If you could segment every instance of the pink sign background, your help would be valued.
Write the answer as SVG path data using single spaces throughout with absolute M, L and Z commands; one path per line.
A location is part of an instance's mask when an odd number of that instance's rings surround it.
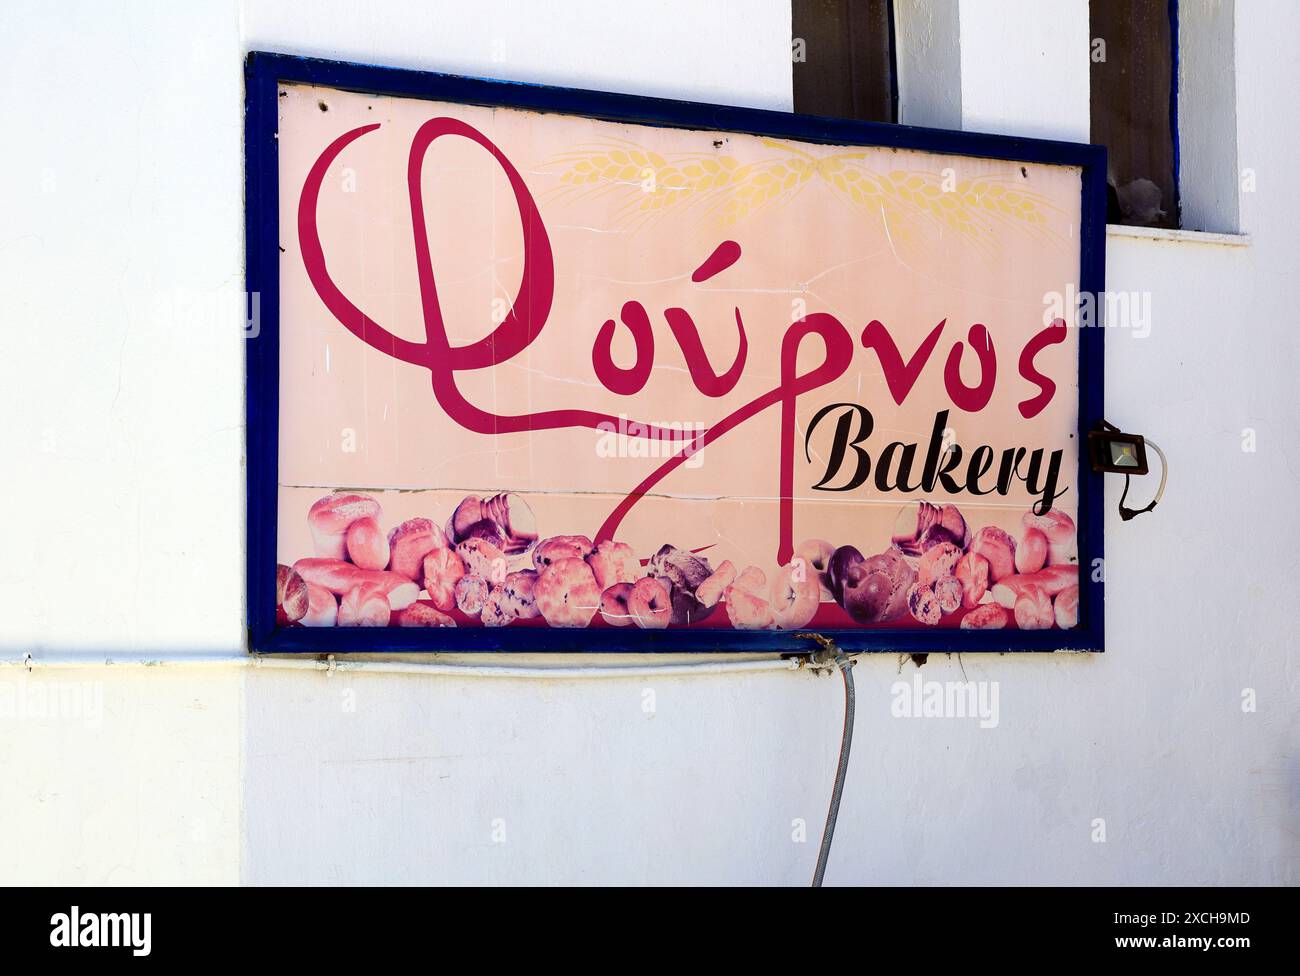
M 284 623 L 490 626 L 899 627 L 1071 626 L 1077 609 L 1077 329 L 1045 316 L 1047 295 L 1066 293 L 1079 278 L 1080 172 L 1075 168 L 856 146 L 829 146 L 287 85 L 279 102 L 281 328 L 278 546 Z M 461 367 L 429 346 L 418 363 L 393 352 L 430 343 L 431 307 L 448 349 L 470 346 L 521 322 L 534 336 L 516 351 L 505 341 L 484 344 L 489 361 Z M 550 303 L 518 304 L 526 259 L 538 262 L 544 238 L 553 262 Z M 419 220 L 411 211 L 411 144 L 438 118 L 455 124 L 418 159 Z M 503 423 L 559 411 L 613 417 L 613 430 L 594 424 Z M 505 168 L 484 143 L 509 160 L 536 206 L 537 220 L 525 224 Z M 947 462 L 960 449 L 950 483 L 924 474 L 928 452 Z M 423 225 L 428 247 L 425 288 L 415 241 Z M 311 611 L 295 616 L 302 580 L 312 593 Z M 871 462 L 862 485 L 848 485 L 864 455 Z M 446 391 L 481 418 L 468 426 Z M 358 312 L 340 312 L 334 291 Z

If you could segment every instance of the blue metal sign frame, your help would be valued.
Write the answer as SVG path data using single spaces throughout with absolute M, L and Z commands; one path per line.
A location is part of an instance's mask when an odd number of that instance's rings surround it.
M 808 650 L 806 633 L 720 629 L 642 630 L 634 627 L 569 630 L 543 628 L 277 628 L 275 596 L 278 465 L 279 328 L 279 203 L 277 129 L 279 83 L 302 83 L 368 93 L 569 114 L 636 124 L 742 133 L 828 144 L 890 147 L 1081 168 L 1082 212 L 1079 293 L 1101 295 L 1105 286 L 1106 150 L 1100 146 L 797 115 L 771 111 L 462 77 L 445 74 L 254 52 L 246 60 L 246 291 L 259 297 L 259 331 L 246 342 L 247 502 L 247 596 L 249 649 L 258 653 L 534 651 L 574 652 L 791 652 Z M 1103 517 L 1102 476 L 1090 471 L 1083 449 L 1087 431 L 1103 416 L 1103 322 L 1079 330 L 1079 503 L 1077 524 L 1081 590 L 1079 627 L 1068 630 L 850 629 L 823 631 L 847 652 L 1009 652 L 1071 650 L 1102 651 L 1104 646 Z

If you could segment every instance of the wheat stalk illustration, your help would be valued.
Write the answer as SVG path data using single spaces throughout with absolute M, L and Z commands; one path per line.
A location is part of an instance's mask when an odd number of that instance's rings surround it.
M 606 144 L 579 149 L 551 160 L 550 165 L 559 167 L 560 186 L 552 193 L 575 198 L 613 194 L 625 196 L 614 218 L 624 224 L 637 224 L 668 211 L 698 210 L 718 228 L 728 228 L 757 213 L 788 202 L 811 183 L 822 182 L 852 206 L 879 216 L 891 234 L 906 236 L 918 228 L 961 235 L 981 250 L 991 250 L 999 226 L 1015 225 L 1052 238 L 1045 224 L 1056 210 L 1046 198 L 1008 180 L 991 177 L 957 180 L 951 174 L 911 170 L 879 171 L 872 166 L 874 153 L 838 150 L 820 156 L 784 142 L 764 138 L 763 144 L 778 153 L 771 158 L 742 164 L 726 154 L 683 154 L 670 160 L 632 144 Z

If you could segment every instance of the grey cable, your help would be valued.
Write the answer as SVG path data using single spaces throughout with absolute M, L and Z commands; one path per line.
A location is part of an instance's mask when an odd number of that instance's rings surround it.
M 831 799 L 812 886 L 821 888 L 827 864 L 847 772 L 854 723 L 855 701 L 855 689 L 852 674 L 852 664 L 842 652 L 836 649 L 834 660 L 842 675 L 845 689 L 845 711 L 841 747 Z
M 1123 492 L 1119 504 L 1119 512 L 1122 520 L 1127 521 L 1139 515 L 1153 510 L 1162 498 L 1165 490 L 1168 474 L 1168 462 L 1165 454 L 1159 446 L 1149 438 L 1145 438 L 1145 444 L 1154 450 L 1160 458 L 1162 470 L 1158 489 L 1150 502 L 1144 508 L 1136 510 L 1128 509 L 1125 504 L 1130 485 L 1131 476 L 1126 472 Z

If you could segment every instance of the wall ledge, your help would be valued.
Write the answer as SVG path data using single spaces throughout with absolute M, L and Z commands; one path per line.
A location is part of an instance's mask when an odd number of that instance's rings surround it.
M 1229 247 L 1248 247 L 1251 242 L 1250 236 L 1245 234 L 1235 234 L 1190 230 L 1140 227 L 1108 224 L 1106 229 L 1107 239 L 1132 239 L 1207 245 Z

